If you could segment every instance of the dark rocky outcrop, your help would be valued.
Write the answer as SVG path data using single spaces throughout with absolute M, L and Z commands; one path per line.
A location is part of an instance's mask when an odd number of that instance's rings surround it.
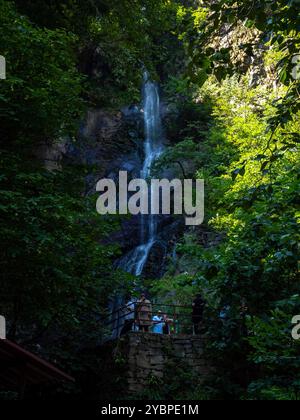
M 74 165 L 83 165 L 90 169 L 85 177 L 85 195 L 94 194 L 96 185 L 99 179 L 106 178 L 114 179 L 117 184 L 120 170 L 127 171 L 130 178 L 139 178 L 143 160 L 144 125 L 143 116 L 140 108 L 136 105 L 132 105 L 115 112 L 97 109 L 89 110 L 76 139 L 62 139 L 58 142 L 50 144 L 42 142 L 36 153 L 39 159 L 44 161 L 46 167 L 50 170 L 59 170 L 63 163 Z M 176 243 L 186 230 L 183 217 L 160 216 L 158 220 L 158 238 L 151 250 L 148 261 L 144 270 L 144 277 L 152 279 L 160 278 L 165 272 L 172 256 Z M 124 256 L 129 253 L 140 244 L 140 228 L 141 218 L 137 216 L 123 217 L 120 230 L 111 235 L 106 243 L 115 243 L 119 245 Z M 167 105 L 163 105 L 162 110 L 166 125 L 169 112 Z M 175 173 L 162 170 L 160 176 L 172 178 Z
M 69 143 L 66 158 L 89 166 L 93 168 L 93 176 L 90 175 L 87 179 L 87 193 L 95 191 L 96 182 L 101 178 L 105 177 L 117 180 L 119 171 L 124 170 L 133 176 L 136 176 L 136 168 L 140 167 L 141 163 L 142 137 L 138 138 L 137 129 L 133 132 L 132 127 L 133 122 L 131 114 L 127 115 L 122 112 L 111 112 L 95 109 L 88 112 L 86 120 L 81 130 L 76 143 Z M 131 112 L 135 114 L 135 109 Z M 139 124 L 135 123 L 136 127 Z

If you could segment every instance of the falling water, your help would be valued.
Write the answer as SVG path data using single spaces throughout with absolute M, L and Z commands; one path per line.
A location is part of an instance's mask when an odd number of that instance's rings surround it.
M 157 85 L 149 79 L 149 74 L 145 71 L 144 78 L 143 103 L 145 132 L 144 153 L 145 156 L 141 173 L 141 178 L 146 180 L 150 178 L 153 165 L 163 151 L 162 136 L 162 127 L 160 111 L 160 99 Z M 147 261 L 152 248 L 157 239 L 158 221 L 158 217 L 154 215 L 141 215 L 140 234 L 140 245 L 123 258 L 119 265 L 124 270 L 137 276 L 141 275 Z

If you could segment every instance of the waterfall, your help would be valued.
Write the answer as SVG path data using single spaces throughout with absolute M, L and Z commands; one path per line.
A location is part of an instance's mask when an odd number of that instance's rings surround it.
M 144 160 L 141 172 L 141 178 L 148 180 L 151 176 L 151 170 L 155 162 L 163 152 L 162 133 L 162 126 L 160 110 L 160 98 L 157 84 L 151 81 L 148 72 L 144 72 L 143 102 L 143 109 L 145 133 L 144 152 Z M 140 245 L 123 258 L 120 262 L 119 267 L 137 276 L 141 275 L 146 264 L 151 250 L 157 239 L 158 221 L 158 216 L 154 215 L 141 216 L 140 231 Z

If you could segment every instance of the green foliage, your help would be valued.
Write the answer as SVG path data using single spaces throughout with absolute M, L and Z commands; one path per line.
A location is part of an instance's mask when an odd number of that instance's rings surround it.
M 295 313 L 299 313 L 299 295 L 295 295 L 289 299 L 282 301 L 276 303 L 276 309 L 272 310 L 269 316 L 265 316 L 264 319 L 255 317 L 248 320 L 248 326 L 250 333 L 249 342 L 252 348 L 249 358 L 255 365 L 259 367 L 260 373 L 259 378 L 251 383 L 248 388 L 249 398 L 273 400 L 299 400 L 300 385 L 299 370 L 299 360 L 300 342 L 292 339 L 291 332 L 291 321 Z
M 7 315 L 10 325 L 8 332 L 11 337 L 25 336 L 33 342 L 44 332 L 55 327 L 62 331 L 75 333 L 95 320 L 94 314 L 100 313 L 106 305 L 106 296 L 115 289 L 112 284 L 114 279 L 110 269 L 111 260 L 117 250 L 113 247 L 101 245 L 99 241 L 107 236 L 116 225 L 99 218 L 94 210 L 95 198 L 82 199 L 81 190 L 80 173 L 74 169 L 56 173 L 50 173 L 43 169 L 25 166 L 17 157 L 1 153 L 1 227 L 1 296 L 7 296 L 6 303 L 2 302 L 2 309 Z M 94 335 L 87 330 L 87 337 Z
M 228 179 L 227 189 L 216 193 L 222 198 L 217 202 L 216 215 L 209 223 L 218 230 L 227 234 L 227 240 L 217 249 L 204 253 L 202 260 L 203 266 L 199 280 L 201 284 L 201 275 L 213 285 L 207 291 L 213 301 L 216 295 L 220 298 L 219 308 L 226 304 L 235 309 L 231 315 L 232 321 L 238 316 L 242 298 L 246 300 L 249 313 L 259 318 L 272 308 L 279 299 L 287 299 L 293 294 L 299 292 L 298 277 L 298 269 L 299 217 L 297 207 L 299 192 L 299 152 L 296 147 L 287 148 L 278 159 L 271 159 L 272 164 L 263 168 L 261 163 L 271 152 L 267 151 L 268 137 L 265 130 L 266 118 L 273 111 L 265 106 L 264 115 L 252 100 L 257 101 L 253 89 L 245 100 L 244 107 L 231 92 L 231 101 L 234 105 L 227 110 L 227 116 L 222 110 L 222 101 L 228 101 L 223 92 L 222 98 L 217 101 L 221 106 L 216 112 L 222 115 L 221 127 L 225 128 L 225 137 L 238 151 L 238 162 L 234 158 L 228 169 L 220 178 Z M 237 358 L 249 352 L 238 325 L 233 324 L 220 334 L 216 342 L 225 343 L 219 349 L 220 364 L 226 360 L 226 355 L 235 352 Z M 242 380 L 239 372 L 237 376 L 230 375 L 231 381 L 245 387 L 250 376 L 255 375 L 256 368 L 243 359 L 240 362 L 240 368 L 248 371 L 248 380 Z M 277 150 L 283 149 L 284 144 L 278 135 Z M 289 128 L 298 130 L 298 122 Z M 269 347 L 276 348 L 276 339 Z M 286 328 L 287 340 L 291 337 Z M 256 340 L 263 340 L 262 333 Z M 249 340 L 248 345 L 253 346 L 253 341 Z M 289 323 L 290 319 L 286 317 L 285 324 Z M 259 87 L 255 94 L 261 94 Z M 289 377 L 294 378 L 292 370 Z
M 171 168 L 178 178 L 184 179 L 193 176 L 196 168 L 200 165 L 202 161 L 204 140 L 208 130 L 212 122 L 210 101 L 197 103 L 190 97 L 189 91 L 185 90 L 184 102 L 181 97 L 177 98 L 176 88 L 169 86 L 167 92 L 168 98 L 174 109 L 166 122 L 167 138 L 171 141 L 171 145 L 166 150 L 156 164 L 155 169 L 160 170 L 163 168 Z
M 200 232 L 196 230 L 177 247 L 178 259 L 174 273 L 170 264 L 170 272 L 155 289 L 166 299 L 183 299 L 188 296 L 190 300 L 199 288 L 209 302 L 206 312 L 207 340 L 207 355 L 212 361 L 218 372 L 211 385 L 210 398 L 279 398 L 297 395 L 296 385 L 298 378 L 294 367 L 290 366 L 284 376 L 278 367 L 286 357 L 294 357 L 299 348 L 291 342 L 291 322 L 293 311 L 283 312 L 278 300 L 288 300 L 292 295 L 299 294 L 298 246 L 299 242 L 299 150 L 297 143 L 287 139 L 300 130 L 298 115 L 283 128 L 277 130 L 275 146 L 270 147 L 268 121 L 277 111 L 273 105 L 274 91 L 266 85 L 250 89 L 247 78 L 240 79 L 233 77 L 220 84 L 213 78 L 195 94 L 195 108 L 201 106 L 201 101 L 209 100 L 212 105 L 210 124 L 203 134 L 200 121 L 192 121 L 191 126 L 196 129 L 166 153 L 165 162 L 177 159 L 198 177 L 206 180 L 206 229 L 212 229 L 223 240 L 203 248 Z M 243 305 L 251 317 L 247 327 L 244 320 Z M 226 322 L 218 317 L 225 307 L 227 314 Z M 294 305 L 294 315 L 298 313 Z M 289 390 L 284 391 L 288 383 Z
M 117 106 L 140 101 L 141 73 L 145 67 L 151 74 L 153 79 L 157 79 L 169 70 L 170 62 L 180 56 L 182 49 L 176 37 L 174 24 L 176 12 L 176 4 L 165 0 L 129 1 L 115 1 L 109 2 L 108 11 L 94 17 L 90 24 L 89 35 L 93 44 L 97 46 L 97 51 L 102 62 L 100 68 L 97 69 L 93 82 L 94 93 L 92 97 L 96 104 Z M 171 71 L 173 75 L 175 70 L 173 65 Z
M 222 81 L 227 77 L 237 73 L 242 74 L 249 70 L 251 61 L 255 61 L 259 55 L 263 55 L 262 51 L 271 48 L 273 53 L 277 75 L 277 80 L 289 87 L 288 93 L 276 99 L 275 104 L 277 109 L 268 122 L 270 131 L 274 132 L 279 127 L 283 127 L 289 122 L 293 120 L 295 115 L 300 110 L 299 99 L 299 79 L 295 78 L 295 71 L 300 42 L 299 33 L 300 5 L 298 1 L 285 2 L 285 0 L 267 1 L 263 0 L 255 3 L 255 8 L 252 1 L 248 0 L 238 3 L 234 0 L 220 0 L 205 8 L 204 6 L 187 8 L 184 13 L 185 18 L 183 22 L 184 28 L 181 35 L 191 58 L 187 74 L 191 82 L 200 87 L 205 83 L 210 75 L 214 74 L 218 81 Z M 203 17 L 195 23 L 194 15 L 198 10 Z M 226 36 L 227 41 L 223 43 Z
M 75 56 L 73 51 L 77 38 L 71 34 L 67 34 L 63 29 L 57 30 L 40 29 L 32 25 L 26 17 L 17 14 L 11 3 L 1 0 L 0 35 L 1 53 L 7 60 L 7 80 L 1 80 L 0 89 L 1 143 L 5 143 L 5 147 L 9 147 L 19 140 L 24 144 L 43 139 L 52 139 L 62 135 L 74 133 L 83 109 L 81 96 L 82 90 L 82 79 L 77 70 Z
M 107 13 L 111 2 L 106 0 L 95 0 L 91 1 L 79 0 L 62 0 L 58 2 L 51 0 L 29 0 L 25 2 L 21 0 L 15 0 L 18 11 L 29 16 L 30 19 L 41 27 L 46 27 L 50 29 L 57 29 L 64 28 L 71 32 L 78 34 L 82 38 L 88 37 L 87 31 L 90 20 L 97 14 Z
M 139 101 L 142 71 L 145 67 L 156 79 L 165 72 L 174 73 L 174 60 L 181 56 L 182 49 L 176 35 L 176 22 L 177 4 L 167 0 L 149 0 L 145 1 L 137 0 L 108 0 L 95 0 L 91 1 L 77 0 L 65 0 L 61 2 L 55 2 L 51 0 L 44 0 L 24 2 L 17 0 L 18 9 L 28 15 L 32 21 L 43 27 L 59 30 L 62 28 L 77 35 L 77 49 L 79 60 L 79 67 L 83 74 L 88 75 L 87 90 L 87 96 L 92 105 L 106 107 L 115 108 Z M 175 67 L 181 69 L 181 61 Z
M 62 161 L 60 170 L 51 172 L 46 169 L 43 162 L 37 159 L 37 146 L 45 140 L 50 147 L 63 136 L 76 134 L 84 108 L 82 77 L 79 72 L 76 51 L 79 38 L 54 22 L 43 29 L 16 11 L 13 3 L 1 0 L 1 54 L 7 59 L 7 80 L 1 80 L 0 87 L 1 138 L 0 161 L 1 172 L 0 179 L 0 234 L 2 239 L 0 253 L 0 300 L 1 312 L 7 317 L 8 337 L 19 342 L 78 377 L 98 366 L 94 356 L 87 357 L 80 349 L 97 346 L 105 332 L 100 323 L 101 316 L 106 314 L 109 297 L 125 289 L 130 280 L 128 276 L 112 271 L 113 262 L 119 253 L 118 246 L 104 244 L 111 232 L 119 227 L 117 219 L 98 217 L 95 208 L 96 196 L 84 197 L 86 176 L 93 172 L 93 168 L 66 164 Z M 80 392 L 80 390 L 67 387 L 58 391 L 62 393 Z M 28 14 L 34 4 L 27 2 Z M 52 11 L 54 2 L 47 2 Z

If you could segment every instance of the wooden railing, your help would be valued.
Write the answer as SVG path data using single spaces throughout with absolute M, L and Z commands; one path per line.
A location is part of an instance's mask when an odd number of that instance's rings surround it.
M 194 325 L 192 319 L 192 305 L 179 305 L 160 303 L 149 303 L 134 302 L 134 303 L 122 306 L 108 315 L 103 320 L 103 324 L 108 334 L 115 338 L 128 333 L 131 331 L 142 331 L 151 333 L 155 333 L 155 326 L 158 324 L 163 324 L 165 331 L 162 333 L 169 334 L 194 334 Z M 142 323 L 139 314 L 139 309 L 142 305 L 151 307 L 151 310 L 147 311 L 147 321 L 144 317 Z M 163 319 L 155 321 L 155 316 L 159 316 Z M 145 329 L 144 323 L 147 324 Z

